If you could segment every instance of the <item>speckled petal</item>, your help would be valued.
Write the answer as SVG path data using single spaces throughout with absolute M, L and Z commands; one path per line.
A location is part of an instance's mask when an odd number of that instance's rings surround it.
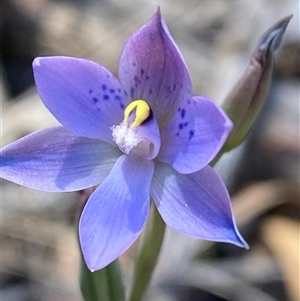
M 162 145 L 158 158 L 160 161 L 171 164 L 175 169 L 181 173 L 191 173 L 199 170 L 208 164 L 217 154 L 222 147 L 228 136 L 232 128 L 232 123 L 223 111 L 211 100 L 205 97 L 195 96 L 188 100 L 183 102 L 178 108 L 176 113 L 171 121 L 165 128 L 161 134 Z
M 123 117 L 123 111 L 124 107 L 123 98 L 123 93 L 120 85 L 116 78 L 106 69 L 96 63 L 83 59 L 67 57 L 39 57 L 34 60 L 33 65 L 34 76 L 38 91 L 41 98 L 45 105 L 54 116 L 66 127 L 79 135 L 92 138 L 98 138 L 108 142 L 112 142 L 110 126 L 120 123 Z
M 127 250 L 137 238 L 142 230 L 149 212 L 150 204 L 150 186 L 154 169 L 154 162 L 135 156 L 122 155 L 119 159 L 108 176 L 91 196 L 86 205 L 82 214 L 79 225 L 79 234 L 82 251 L 87 265 L 91 271 L 99 270 L 109 264 Z
M 238 231 L 233 217 L 229 195 L 226 188 L 221 180 L 211 167 L 208 166 L 193 174 L 185 175 L 178 173 L 171 166 L 161 163 L 156 166 L 156 168 L 151 188 L 151 195 L 154 200 L 159 212 L 167 225 L 179 232 L 198 238 L 207 240 L 231 243 L 241 247 L 249 247 Z
M 176 111 L 181 101 L 190 97 L 192 92 L 192 85 L 186 65 L 178 48 L 172 38 L 159 10 L 148 23 L 130 37 L 126 42 L 120 57 L 119 70 L 119 76 L 121 84 L 128 95 L 127 101 L 139 99 L 143 99 L 151 106 L 161 128 L 163 128 Z
M 99 184 L 109 173 L 121 153 L 117 148 L 105 142 L 101 142 L 100 140 L 83 137 L 79 137 L 63 127 L 54 127 L 33 133 L 14 142 L 0 150 L 0 176 L 5 179 L 27 187 L 40 190 L 57 192 L 62 191 L 76 191 Z

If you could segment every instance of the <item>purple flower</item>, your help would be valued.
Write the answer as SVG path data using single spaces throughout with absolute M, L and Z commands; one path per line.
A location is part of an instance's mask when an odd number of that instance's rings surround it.
M 88 267 L 93 271 L 105 267 L 130 247 L 142 231 L 149 212 L 151 196 L 166 224 L 177 231 L 202 239 L 232 243 L 238 246 L 248 247 L 238 231 L 233 218 L 228 192 L 218 175 L 208 165 L 223 145 L 232 127 L 232 123 L 220 108 L 209 99 L 202 96 L 192 96 L 192 85 L 185 63 L 158 10 L 149 22 L 130 37 L 122 50 L 119 65 L 119 81 L 104 67 L 88 60 L 66 57 L 51 57 L 35 58 L 33 65 L 34 75 L 39 94 L 45 105 L 63 126 L 46 129 L 27 136 L 1 149 L 1 177 L 31 188 L 49 191 L 75 191 L 100 184 L 88 201 L 82 213 L 79 225 L 79 234 L 82 251 Z

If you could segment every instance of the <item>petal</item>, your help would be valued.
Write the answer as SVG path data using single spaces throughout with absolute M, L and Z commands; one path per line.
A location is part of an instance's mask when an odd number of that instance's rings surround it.
M 192 85 L 186 65 L 178 48 L 172 38 L 159 10 L 148 23 L 132 35 L 125 44 L 121 54 L 119 66 L 119 75 L 120 81 L 128 96 L 128 101 L 139 99 L 143 99 L 150 105 L 153 110 L 154 114 L 162 128 L 174 114 L 182 100 L 190 97 L 192 92 Z
M 88 60 L 68 57 L 42 57 L 34 59 L 33 68 L 36 85 L 40 96 L 45 105 L 49 110 L 64 126 L 73 131 L 78 135 L 93 138 L 98 138 L 110 142 L 112 141 L 110 126 L 120 123 L 123 117 L 123 112 L 124 106 L 122 93 L 120 85 L 116 78 L 106 69 L 102 66 Z
M 18 184 L 35 189 L 47 191 L 76 191 L 99 184 L 108 174 L 120 155 L 120 151 L 116 148 L 107 143 L 94 139 L 77 136 L 63 127 L 54 127 L 33 133 L 18 140 L 3 148 L 0 152 L 0 173 L 1 177 Z
M 175 169 L 181 173 L 191 173 L 199 170 L 208 164 L 217 154 L 225 142 L 232 128 L 232 123 L 223 111 L 211 100 L 205 97 L 196 96 L 182 103 L 171 121 L 162 132 L 161 137 L 162 143 L 161 150 L 158 156 L 158 160 L 172 165 Z
M 82 251 L 87 265 L 91 271 L 98 270 L 106 266 L 118 257 L 130 247 L 137 238 L 142 230 L 149 212 L 150 202 L 150 184 L 152 179 L 154 168 L 154 163 L 136 156 L 123 155 L 118 160 L 108 176 L 92 195 L 88 201 L 82 214 L 79 225 L 79 234 Z
M 208 166 L 195 173 L 187 175 L 180 174 L 171 167 L 165 164 L 160 163 L 156 168 L 151 189 L 151 194 L 162 217 L 168 226 L 182 233 L 190 235 L 197 238 L 208 240 L 232 243 L 238 246 L 248 248 L 247 244 L 240 235 L 238 231 L 233 217 L 229 195 L 226 188 L 221 180 L 211 167 Z

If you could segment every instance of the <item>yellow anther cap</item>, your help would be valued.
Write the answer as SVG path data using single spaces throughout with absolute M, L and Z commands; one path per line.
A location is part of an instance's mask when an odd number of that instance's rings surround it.
M 127 122 L 128 122 L 129 116 L 135 109 L 135 118 L 131 125 L 129 126 L 132 128 L 136 127 L 140 125 L 150 116 L 151 112 L 150 106 L 143 100 L 136 100 L 132 102 L 125 108 L 124 115 L 124 121 Z

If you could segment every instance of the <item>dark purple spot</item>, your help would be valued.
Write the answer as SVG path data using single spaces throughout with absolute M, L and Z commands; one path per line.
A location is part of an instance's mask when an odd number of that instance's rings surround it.
M 107 88 L 107 86 L 103 84 L 102 86 L 102 90 L 104 90 L 104 92 Z
M 115 93 L 115 90 L 113 89 L 108 90 L 111 92 L 109 93 Z
M 170 86 L 167 86 L 167 90 L 169 94 L 170 92 L 171 94 L 172 90 Z
M 94 91 L 90 89 L 89 92 L 90 94 Z
M 183 123 L 180 123 L 178 126 L 180 130 L 183 129 L 184 126 Z
M 149 94 L 152 94 L 152 89 L 150 89 L 149 92 Z
M 125 96 L 127 96 L 128 95 L 127 91 L 124 91 Z
M 132 64 L 135 68 L 136 64 L 135 61 L 134 63 L 133 61 Z
M 110 99 L 109 95 L 105 94 L 103 96 L 104 101 L 105 100 L 109 100 Z
M 100 100 L 96 97 L 94 97 L 93 100 L 94 103 L 96 103 Z
M 149 76 L 146 76 L 146 80 L 149 80 Z
M 181 110 L 180 106 L 179 108 L 178 106 L 178 112 L 182 111 Z
M 178 133 L 177 131 L 176 136 L 179 136 L 179 132 Z
M 188 102 L 186 103 L 191 104 L 191 101 L 189 100 L 186 101 Z
M 121 109 L 124 109 L 125 107 L 123 103 L 120 104 Z
M 121 89 L 119 88 L 116 90 L 120 93 L 121 93 Z
M 144 69 L 141 69 L 140 71 L 142 76 L 145 72 Z
M 130 93 L 132 100 L 134 98 L 134 94 L 135 90 L 134 87 L 131 87 Z
M 119 95 L 115 95 L 115 99 L 119 101 L 121 101 L 121 97 Z
M 185 116 L 186 111 L 187 110 L 183 109 L 181 111 L 181 118 L 183 119 Z
M 137 76 L 136 74 L 134 78 L 135 82 L 135 86 L 137 87 L 138 83 L 139 85 L 141 81 L 140 80 Z
M 174 84 L 173 87 L 173 91 L 177 90 L 176 89 L 176 84 Z
M 108 77 L 106 78 L 110 78 L 110 75 L 109 74 L 105 75 Z
M 194 135 L 194 131 L 192 130 L 190 130 L 189 133 L 189 138 L 190 140 L 193 136 Z
M 186 122 L 182 125 L 184 125 L 185 128 L 188 124 L 188 122 Z

